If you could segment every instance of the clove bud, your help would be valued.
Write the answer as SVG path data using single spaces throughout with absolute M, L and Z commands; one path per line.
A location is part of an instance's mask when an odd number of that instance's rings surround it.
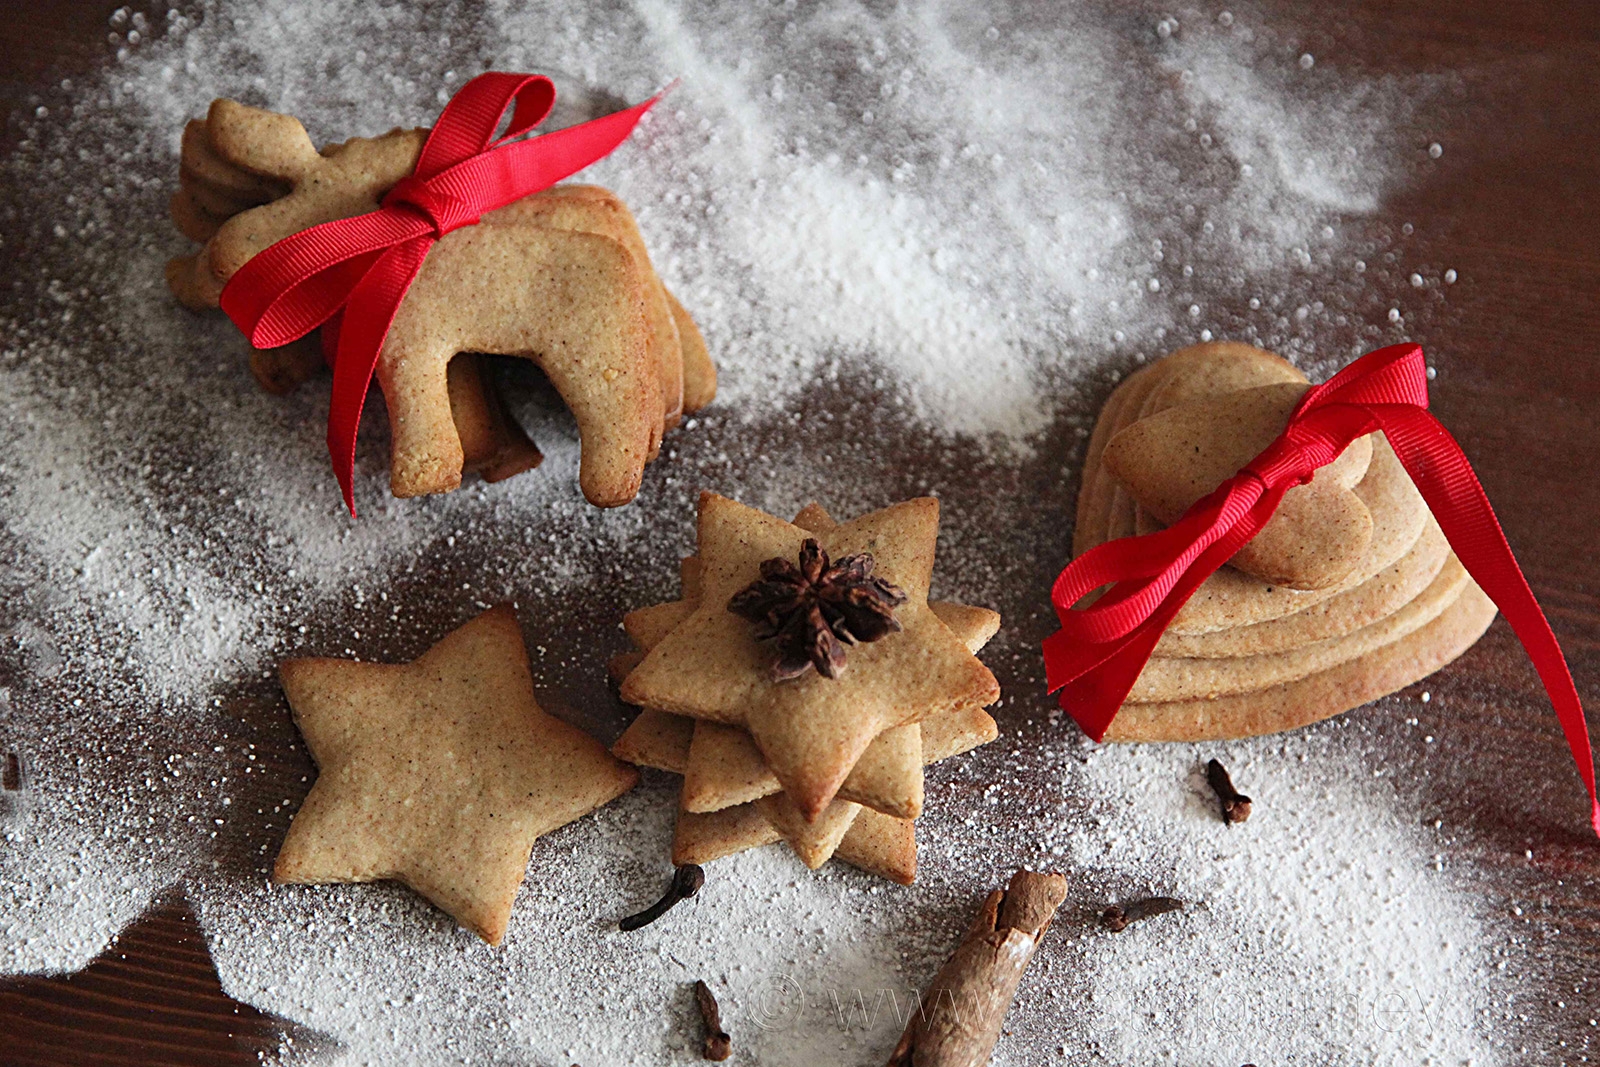
M 724 1061 L 731 1055 L 731 1038 L 721 1027 L 719 1007 L 711 990 L 703 980 L 697 980 L 694 989 L 695 1000 L 704 1025 L 705 1035 L 703 1047 L 704 1058 L 713 1061 Z
M 1206 765 L 1207 781 L 1220 800 L 1223 821 L 1229 824 L 1245 822 L 1249 817 L 1252 809 L 1252 799 L 1236 791 L 1228 772 L 1218 760 L 1212 759 Z
M 687 864 L 676 868 L 673 879 L 663 897 L 654 904 L 640 912 L 626 917 L 619 921 L 619 928 L 625 932 L 642 928 L 658 919 L 677 903 L 694 895 L 704 884 L 704 871 L 699 865 Z
M 1129 924 L 1148 917 L 1182 909 L 1183 902 L 1174 898 L 1166 897 L 1153 897 L 1140 900 L 1111 905 L 1101 913 L 1101 923 L 1108 930 L 1115 933 L 1124 930 Z

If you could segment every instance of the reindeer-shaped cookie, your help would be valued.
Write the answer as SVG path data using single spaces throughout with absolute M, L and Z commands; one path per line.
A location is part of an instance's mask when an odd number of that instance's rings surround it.
M 504 476 L 537 463 L 537 452 L 504 417 L 467 352 L 525 356 L 541 366 L 576 418 L 582 447 L 580 482 L 588 500 L 604 507 L 631 501 L 665 430 L 712 399 L 716 374 L 694 322 L 656 277 L 631 214 L 615 195 L 593 186 L 565 185 L 517 201 L 437 241 L 396 316 L 378 362 L 377 377 L 388 404 L 392 430 L 391 488 L 397 497 L 447 491 L 459 485 L 463 468 Z M 299 121 L 287 116 L 218 99 L 205 120 L 191 121 L 184 134 L 180 188 L 171 209 L 180 230 L 206 247 L 168 265 L 168 282 L 180 301 L 193 309 L 214 308 L 228 279 L 251 257 L 282 238 L 323 222 L 373 211 L 390 188 L 413 170 L 428 131 L 403 130 L 315 150 Z M 290 386 L 309 372 L 302 359 L 252 361 L 264 383 Z

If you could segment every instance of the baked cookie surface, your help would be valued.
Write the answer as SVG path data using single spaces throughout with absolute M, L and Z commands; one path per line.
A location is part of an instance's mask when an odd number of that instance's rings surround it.
M 318 767 L 318 777 L 293 821 L 277 857 L 272 878 L 279 883 L 402 881 L 493 945 L 502 938 L 536 838 L 580 817 L 633 788 L 638 772 L 611 756 L 596 739 L 540 709 L 534 695 L 522 633 L 511 608 L 500 605 L 470 620 L 409 664 L 380 664 L 337 659 L 290 659 L 279 666 L 282 682 L 297 724 Z

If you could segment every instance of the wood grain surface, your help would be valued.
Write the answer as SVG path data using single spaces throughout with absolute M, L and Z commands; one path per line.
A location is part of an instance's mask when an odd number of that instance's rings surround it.
M 1433 328 L 1428 351 L 1441 370 L 1434 407 L 1472 459 L 1564 647 L 1586 701 L 1600 705 L 1600 373 L 1600 5 L 1591 0 L 1415 2 L 1367 0 L 1314 5 L 1266 4 L 1307 27 L 1305 51 L 1339 39 L 1345 62 L 1371 76 L 1471 67 L 1503 79 L 1491 111 L 1476 113 L 1472 137 L 1456 137 L 1432 174 L 1381 206 L 1381 217 L 1396 226 L 1414 224 L 1424 260 L 1459 271 L 1450 320 Z M 1586 828 L 1581 794 L 1562 736 L 1520 647 L 1502 621 L 1469 653 L 1426 684 L 1441 700 L 1407 705 L 1426 729 L 1452 742 L 1418 755 L 1416 768 L 1429 815 L 1451 823 L 1455 862 L 1471 865 L 1487 911 L 1515 931 L 1523 947 L 1522 980 L 1539 991 L 1508 1007 L 1497 1030 L 1534 1036 L 1505 1051 L 1506 1063 L 1576 1063 L 1600 1057 L 1593 1020 L 1600 1015 L 1600 850 Z M 225 997 L 203 943 L 181 900 L 173 898 L 131 928 L 89 969 L 69 978 L 12 980 L 0 992 L 0 1064 L 249 1064 L 278 1055 L 285 1039 L 314 1044 L 317 1039 Z M 0 96 L 9 114 L 26 107 L 30 90 L 66 77 L 86 77 L 107 61 L 106 22 L 114 3 L 40 0 L 11 7 L 0 21 Z M 252 736 L 270 773 L 291 782 L 311 768 L 279 715 Z M 1045 588 L 1061 557 L 1018 572 L 1031 589 Z M 1033 684 L 1032 668 L 996 667 L 1008 693 Z M 1040 467 L 1008 476 L 1042 484 L 1058 475 Z M 1050 620 L 1043 611 L 1020 624 L 1043 636 Z M 975 806 L 983 782 L 963 781 L 949 788 L 972 791 Z M 1037 712 L 1048 702 L 1031 694 L 1023 699 Z M 610 701 L 598 679 L 589 697 Z
M 312 1055 L 337 1046 L 324 1036 L 231 999 L 223 991 L 196 920 L 183 898 L 173 893 L 121 933 L 105 952 L 81 971 L 65 976 L 19 979 L 0 987 L 0 1033 L 15 1043 L 0 1049 L 0 1062 L 17 1067 L 51 1067 L 68 1064 L 96 1067 L 132 1064 L 163 1064 L 217 1067 L 260 1064 L 304 1052 Z

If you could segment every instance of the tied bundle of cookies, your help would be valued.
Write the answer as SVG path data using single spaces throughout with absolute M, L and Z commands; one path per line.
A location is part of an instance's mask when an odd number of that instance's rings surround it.
M 671 856 L 676 865 L 696 864 L 784 839 L 813 870 L 835 855 L 871 873 L 908 885 L 916 873 L 915 820 L 923 808 L 923 766 L 970 750 L 995 738 L 997 726 L 983 709 L 999 698 L 998 683 L 975 655 L 999 628 L 999 615 L 987 609 L 927 600 L 940 515 L 936 499 L 913 499 L 841 524 L 812 503 L 790 523 L 707 492 L 699 500 L 698 553 L 682 562 L 682 599 L 636 610 L 623 623 L 638 651 L 622 654 L 611 664 L 625 700 L 644 709 L 612 749 L 624 760 L 684 776 Z
M 539 365 L 576 419 L 582 452 L 580 480 L 584 495 L 597 506 L 625 505 L 638 491 L 644 465 L 658 454 L 663 434 L 714 396 L 716 373 L 695 321 L 657 277 L 633 217 L 618 196 L 597 186 L 566 184 L 525 196 L 439 236 L 400 303 L 379 353 L 375 374 L 387 402 L 392 433 L 391 492 L 401 497 L 451 491 L 468 471 L 495 481 L 534 467 L 542 455 L 507 413 L 480 354 L 526 357 Z M 411 180 L 431 131 L 407 128 L 316 149 L 295 118 L 219 98 L 204 119 L 189 122 L 182 137 L 180 187 L 170 204 L 177 228 L 204 247 L 167 265 L 168 286 L 185 307 L 217 309 L 229 280 L 264 249 L 315 226 L 377 212 L 400 183 Z M 323 359 L 304 343 L 253 352 L 251 368 L 265 390 L 287 393 L 316 372 Z M 336 352 L 336 319 L 324 327 L 324 351 Z
M 1209 575 L 1171 620 L 1105 735 L 1110 740 L 1194 740 L 1250 736 L 1287 730 L 1335 715 L 1418 681 L 1458 656 L 1486 630 L 1496 608 L 1465 570 L 1383 433 L 1358 438 L 1305 484 L 1289 489 L 1271 520 L 1222 567 Z M 1079 556 L 1100 544 L 1166 528 L 1257 456 L 1282 433 L 1310 385 L 1298 370 L 1276 355 L 1239 343 L 1208 343 L 1176 352 L 1126 378 L 1108 399 L 1090 439 L 1076 521 L 1074 551 Z

